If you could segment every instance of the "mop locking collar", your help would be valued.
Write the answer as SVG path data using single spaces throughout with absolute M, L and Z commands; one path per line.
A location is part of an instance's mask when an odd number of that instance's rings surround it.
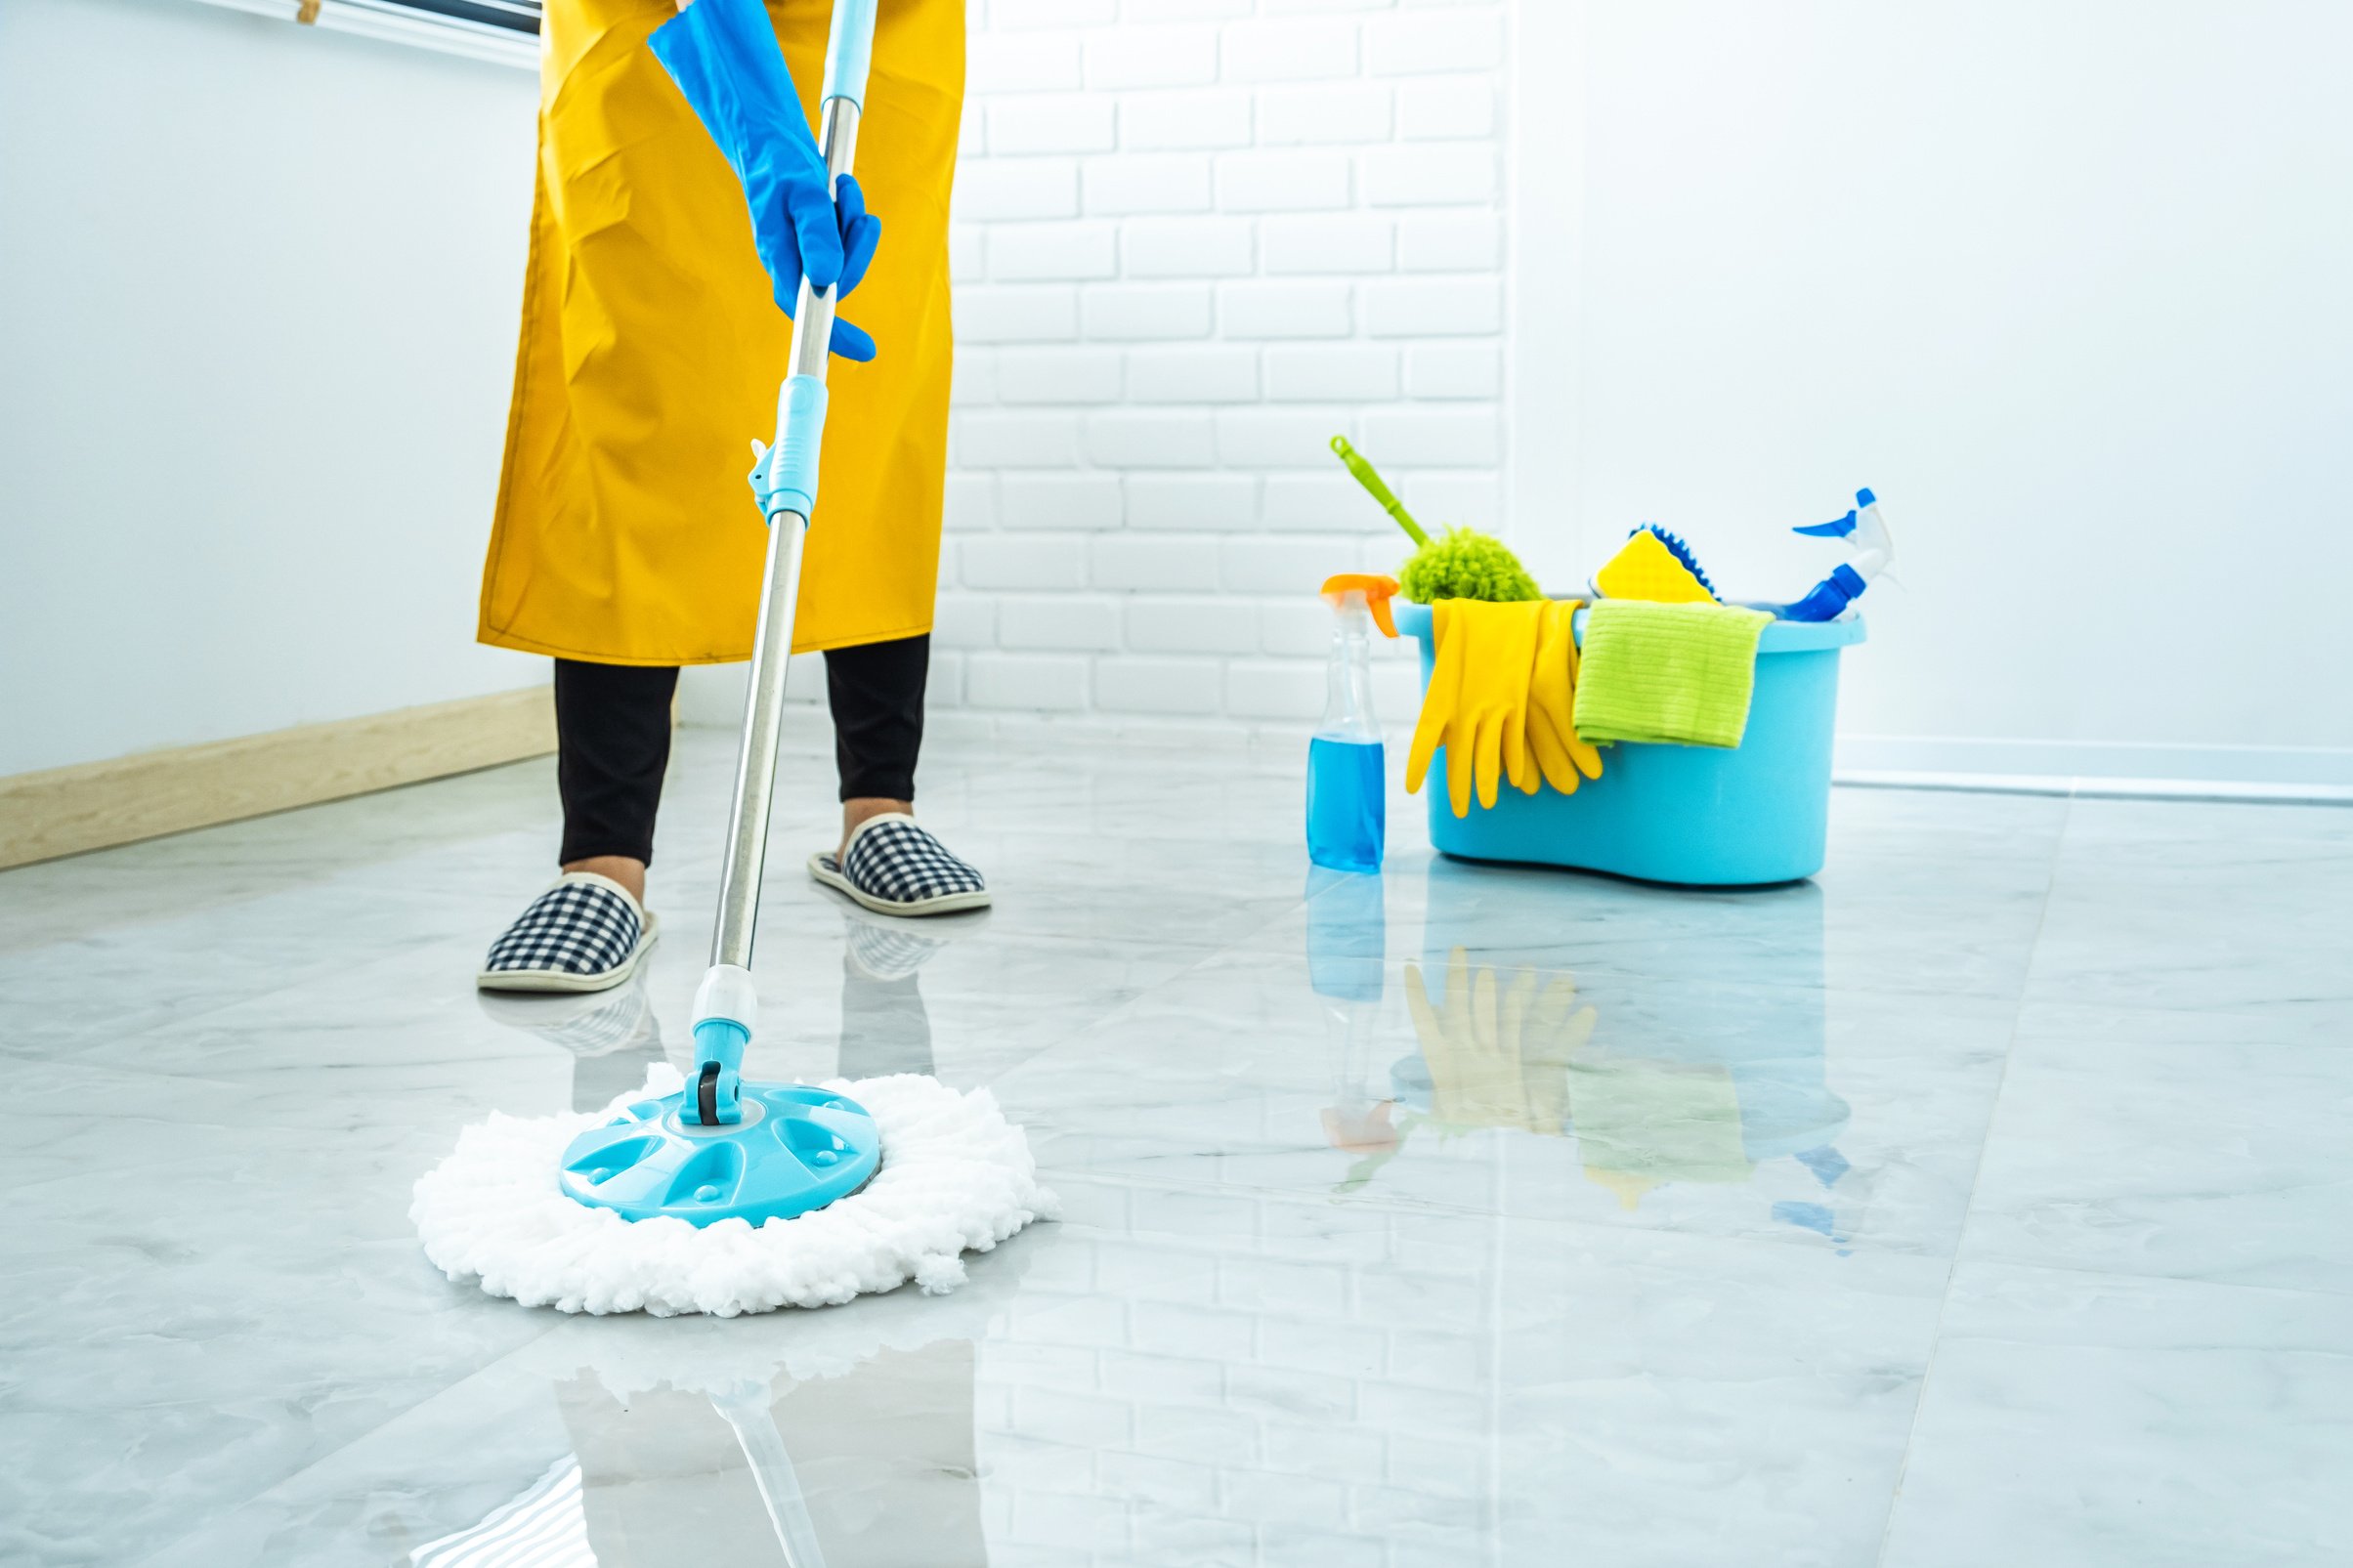
M 696 1047 L 695 1071 L 689 1077 L 687 1102 L 681 1111 L 688 1123 L 705 1126 L 726 1125 L 740 1121 L 741 1062 L 758 1015 L 756 991 L 750 972 L 738 965 L 720 963 L 707 970 L 695 998 L 692 1030 Z
M 819 465 L 828 401 L 827 383 L 813 375 L 795 374 L 785 379 L 780 389 L 776 443 L 772 447 L 753 441 L 755 461 L 749 478 L 764 521 L 772 522 L 780 513 L 793 512 L 805 521 L 813 515 L 818 487 Z

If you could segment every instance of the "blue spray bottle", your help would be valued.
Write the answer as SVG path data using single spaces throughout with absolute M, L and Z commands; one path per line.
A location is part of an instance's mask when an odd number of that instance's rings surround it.
M 1843 517 L 1823 524 L 1798 527 L 1791 530 L 1803 536 L 1844 538 L 1855 553 L 1852 561 L 1838 565 L 1801 600 L 1779 606 L 1765 606 L 1780 618 L 1795 621 L 1818 622 L 1835 619 L 1882 574 L 1892 579 L 1893 540 L 1873 490 L 1867 487 L 1856 491 L 1856 506 Z
M 1382 865 L 1385 839 L 1386 776 L 1384 746 L 1372 703 L 1369 638 L 1376 624 L 1386 636 L 1396 637 L 1389 603 L 1398 585 L 1389 577 L 1350 573 L 1329 577 L 1320 591 L 1336 616 L 1329 656 L 1326 709 L 1310 742 L 1306 785 L 1306 835 L 1310 859 L 1316 865 L 1343 871 L 1377 872 Z

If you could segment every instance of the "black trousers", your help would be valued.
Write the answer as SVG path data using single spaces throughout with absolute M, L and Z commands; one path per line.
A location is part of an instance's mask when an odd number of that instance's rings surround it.
M 612 855 L 651 863 L 654 830 L 669 749 L 677 668 L 603 664 L 558 658 L 555 667 L 554 690 L 559 742 L 559 787 L 565 818 L 560 864 Z M 835 731 L 839 798 L 914 799 L 914 776 L 921 740 L 929 640 L 927 635 L 826 652 L 829 699 Z

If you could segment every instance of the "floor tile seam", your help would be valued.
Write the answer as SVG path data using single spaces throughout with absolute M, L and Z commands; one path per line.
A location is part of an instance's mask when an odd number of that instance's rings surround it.
M 260 1122 L 214 1116 L 174 1117 L 154 1114 L 121 1113 L 109 1117 L 110 1125 L 143 1124 L 166 1127 L 239 1132 L 257 1130 L 348 1135 L 369 1129 L 336 1123 L 331 1117 L 321 1114 L 298 1121 L 289 1112 L 280 1120 Z M 117 1068 L 124 1076 L 150 1081 L 166 1089 L 179 1084 L 196 1084 L 233 1091 L 246 1086 L 235 1081 L 195 1074 Z M 412 1123 L 396 1119 L 375 1123 L 374 1131 L 410 1127 L 428 1130 L 444 1130 L 448 1124 L 446 1118 L 436 1117 Z M 494 1110 L 470 1097 L 464 1102 L 468 1113 Z M 8 1190 L 19 1193 L 49 1184 L 45 1181 L 21 1185 Z M 404 1065 L 428 1069 L 448 1064 L 416 1063 Z M 354 1100 L 375 1100 L 381 1096 L 354 1094 Z M 78 1173 L 50 1180 L 78 1179 Z M 354 1068 L 358 1072 L 377 1069 Z
M 192 1028 L 216 1015 L 261 999 L 298 990 L 304 981 L 294 980 L 256 992 L 235 996 L 186 1011 L 174 1011 L 162 1019 L 127 1030 L 101 1026 L 52 1042 L 38 1051 L 38 1060 L 64 1064 L 70 1062 L 69 1052 L 78 1051 L 96 1039 L 120 1043 L 136 1042 L 168 1030 Z M 0 1051 L 0 1067 L 16 1058 L 13 1052 Z
M 39 1196 L 53 1188 L 87 1179 L 79 1172 L 72 1172 L 0 1188 L 0 1195 L 12 1202 Z M 259 1130 L 287 1133 L 314 1132 L 323 1139 L 349 1137 L 359 1130 L 322 1125 L 306 1127 L 286 1124 L 270 1124 Z M 196 1127 L 218 1131 L 250 1132 L 257 1129 L 253 1123 L 233 1124 L 218 1123 L 156 1123 L 160 1127 Z M 402 1240 L 401 1234 L 347 1238 L 345 1245 L 355 1248 L 369 1248 L 389 1245 Z M 405 1190 L 410 1187 L 444 1158 L 441 1154 L 422 1156 L 413 1175 L 406 1178 Z M 423 1126 L 406 1129 L 421 1134 L 440 1130 Z M 161 1172 L 161 1167 L 139 1167 L 143 1173 L 150 1168 Z
M 1956 1256 L 1953 1269 L 1998 1270 L 2095 1284 L 2104 1282 L 2187 1287 L 2198 1290 L 2333 1303 L 2353 1296 L 2353 1288 L 2342 1289 L 2315 1286 L 2284 1286 L 2120 1269 L 2079 1267 L 1982 1254 Z M 2348 1329 L 2348 1342 L 2353 1346 L 2353 1328 Z M 2346 1314 L 2346 1321 L 2353 1326 L 2353 1314 Z M 2353 1347 L 2344 1352 L 2353 1356 Z
M 136 916 L 59 938 L 49 943 L 35 943 L 12 950 L 0 950 L 0 958 L 40 952 L 43 947 L 68 951 L 68 945 L 113 941 L 138 948 L 156 926 L 167 926 L 196 919 L 207 921 L 227 908 L 280 899 L 285 889 L 273 889 L 217 905 L 201 905 L 147 916 Z M 396 907 L 396 912 L 410 912 L 400 906 L 414 898 L 414 912 L 429 914 L 437 908 L 448 908 L 448 898 L 429 898 L 421 893 L 406 893 L 397 889 L 369 889 L 364 902 L 373 910 Z M 380 949 L 363 960 L 363 967 L 443 941 L 455 941 L 440 931 L 427 931 L 409 937 L 397 932 L 390 942 L 399 944 L 395 954 Z M 266 954 L 244 947 L 239 955 L 257 965 L 266 960 Z M 239 943 L 256 943 L 251 927 L 245 925 L 237 936 Z M 219 936 L 219 924 L 204 925 L 204 937 Z M 328 885 L 321 880 L 310 885 L 312 889 Z
M 2001 1072 L 1995 1082 L 1985 1128 L 1971 1172 L 1930 1338 L 1888 1502 L 1876 1563 L 1887 1568 L 1894 1541 L 1894 1527 L 1913 1457 L 1920 1419 L 1933 1384 L 1952 1298 L 1953 1284 L 1968 1247 L 1970 1226 L 1988 1155 L 1997 1131 L 2009 1074 L 2019 1044 L 2035 954 L 2039 952 L 2065 849 L 2067 831 L 2076 807 L 2071 797 L 2063 809 L 2048 861 L 2032 937 L 2029 943 L 2026 975 L 2011 1005 L 2011 1015 L 2002 1053 Z
M 1959 990 L 1948 987 L 1909 986 L 1824 981 L 1819 983 L 1743 980 L 1706 983 L 1723 991 L 1758 991 L 1785 996 L 1818 995 L 1826 999 L 1841 997 L 1921 1001 L 1949 998 L 1989 1007 L 2021 1005 L 2024 986 Z M 1577 980 L 1588 976 L 1598 981 L 1657 983 L 1658 971 L 1606 963 L 1497 962 L 1495 951 L 1463 946 L 1472 967 Z M 1399 970 L 1410 964 L 1419 968 L 1427 980 L 1433 972 L 1442 979 L 1451 956 L 1451 948 L 1446 955 L 1433 958 L 1427 950 L 1417 954 L 1386 954 L 1380 960 L 1385 970 Z M 1271 945 L 1256 947 L 1237 941 L 1216 955 L 1221 957 L 1228 953 L 1300 964 L 1304 960 Z
M 292 890 L 323 886 L 326 878 L 311 878 L 214 900 L 195 906 L 95 921 L 69 921 L 48 925 L 36 933 L 16 934 L 0 929 L 0 960 L 74 943 L 114 935 L 133 936 L 157 926 L 201 915 L 206 917 L 234 912 L 253 903 L 282 895 Z
M 395 952 L 379 952 L 354 965 L 340 967 L 322 961 L 318 970 L 239 994 L 223 1000 L 199 1005 L 193 1011 L 175 1012 L 166 1018 L 129 1030 L 93 1030 L 91 1034 L 125 1042 L 138 1041 L 166 1031 L 189 1028 L 226 1011 L 280 997 L 333 977 L 338 991 L 347 991 L 353 979 L 389 964 L 406 961 L 440 944 L 456 940 L 444 934 L 405 940 Z M 44 1056 L 56 1061 L 57 1052 L 45 1051 Z M 8 1053 L 0 1051 L 0 1063 L 8 1060 Z
M 2353 1284 L 2282 1286 L 2127 1266 L 2102 1267 L 2061 1265 L 2034 1258 L 1969 1247 L 1965 1238 L 1954 1253 L 1954 1267 L 1976 1266 L 2045 1270 L 2086 1277 L 2180 1284 L 2234 1290 L 2262 1291 L 2353 1299 Z M 2322 1184 L 2332 1189 L 2345 1187 L 2344 1180 L 2319 1184 L 2304 1184 L 2295 1188 L 2255 1189 L 2230 1194 L 2235 1197 L 2284 1191 L 2301 1191 Z
M 2257 1019 L 2277 1009 L 2284 1000 L 2295 1007 L 2342 1004 L 2346 998 L 2334 996 L 2289 998 L 2268 996 L 2256 1000 L 2191 1005 L 2160 1005 L 2144 1001 L 2083 1000 L 2072 995 L 2034 995 L 2031 985 L 2022 1000 L 2029 1015 L 2070 1010 L 2101 1015 L 2106 1019 L 2133 1025 L 2161 1018 L 2210 1020 L 2226 1023 Z M 2057 1024 L 2030 1022 L 2021 1035 L 2028 1041 L 2064 1037 L 2080 1040 L 2085 1035 L 2081 1029 L 2063 1030 Z M 2233 1048 L 2273 1048 L 2281 1042 L 2261 1039 L 2230 1040 Z M 2176 1045 L 2213 1046 L 2214 1040 L 2150 1041 L 2152 1046 Z M 2141 1043 L 2124 1037 L 2118 1043 Z M 2309 1043 L 2291 1047 L 2310 1050 Z
M 2153 1187 L 2132 1193 L 2101 1194 L 2073 1200 L 2081 1207 L 2099 1207 L 2135 1202 L 2173 1204 L 2289 1198 L 2316 1193 L 2332 1193 L 2353 1189 L 2353 1174 L 2339 1168 L 2311 1180 L 2268 1179 L 2216 1192 L 2209 1189 L 2166 1190 Z M 2125 1269 L 2117 1272 L 2136 1273 L 2141 1271 Z M 1955 1255 L 1968 1256 L 1965 1250 Z
M 1206 966 L 1231 954 L 1269 951 L 1257 945 L 1266 934 L 1296 917 L 1311 901 L 1301 896 L 1248 931 L 1225 941 L 1194 944 L 1167 944 L 1156 939 L 1119 938 L 1102 940 L 1127 941 L 1149 947 L 1176 948 L 1199 955 L 1182 969 L 1139 993 L 1122 1004 L 1123 1010 L 1162 988 L 1193 975 Z
M 1113 1024 L 1120 1016 L 1162 986 L 1169 985 L 1198 970 L 1227 950 L 1210 948 L 1205 945 L 1198 950 L 1200 956 L 1169 977 L 1117 1001 L 1105 1011 L 1051 1034 L 1011 1060 L 992 1069 L 980 1082 L 993 1090 L 1007 1075 L 1030 1065 L 1044 1055 L 1067 1045 L 1092 1032 Z M 1131 944 L 1139 948 L 1152 948 L 1156 945 L 1137 939 L 1066 938 L 1045 939 L 1020 938 L 1024 942 L 1049 940 L 1091 944 L 1098 947 L 1113 943 Z
M 1124 951 L 1221 953 L 1233 943 L 1216 939 L 1114 934 L 1100 935 L 1079 930 L 1018 930 L 1008 925 L 1002 933 L 985 910 L 970 927 L 938 927 L 912 916 L 876 917 L 873 927 L 888 933 L 915 936 L 936 943 L 942 952 L 994 939 L 1000 946 L 1088 946 Z M 709 921 L 688 924 L 689 916 L 663 913 L 659 951 L 674 950 L 679 942 L 694 939 L 688 951 L 695 974 L 702 971 L 692 953 L 709 938 Z M 762 930 L 780 940 L 811 941 L 834 938 L 838 930 L 802 931 L 786 925 L 786 910 L 763 911 Z M 793 908 L 800 912 L 831 908 L 833 911 L 867 924 L 864 914 L 853 912 L 854 907 L 810 883 L 829 903 L 800 904 Z M 951 914 L 930 919 L 960 919 L 966 915 Z M 758 953 L 755 949 L 754 973 L 758 973 Z
M 2185 834 L 2177 822 L 2165 833 L 2105 834 L 2089 831 L 2060 840 L 2060 860 L 2115 871 L 2140 870 L 2191 876 L 2238 868 L 2332 869 L 2353 854 L 2353 841 L 2334 833 L 2295 832 L 2283 828 L 2230 833 L 2231 823 L 2209 823 L 2201 831 Z M 2152 858 L 2174 848 L 2203 851 L 2192 859 L 2152 863 Z M 2325 808 L 2339 814 L 2353 810 L 2351 806 Z
M 991 1070 L 981 1083 L 994 1091 L 1007 1076 L 1030 1066 L 1043 1056 L 1080 1041 L 1096 1031 L 1117 1026 L 1122 1016 L 1162 986 L 1172 984 L 1198 969 L 1211 960 L 1214 954 L 1205 954 L 1203 957 L 1164 980 L 1117 1002 L 1104 1012 L 1054 1033 L 1012 1060 Z
M 1158 992 L 1199 972 L 1237 948 L 1231 943 L 1214 947 L 1208 945 L 1182 950 L 1198 954 L 1194 959 L 1170 975 L 1118 1001 L 1106 1011 L 1056 1034 L 1004 1067 L 990 1073 L 984 1083 L 994 1086 L 1007 1075 L 1029 1065 L 1048 1052 L 1070 1044 L 1098 1030 L 1117 1026 L 1119 1019 Z M 1169 951 L 1167 946 L 1139 939 L 1074 938 L 1065 940 L 1101 945 L 1108 942 L 1129 943 L 1138 947 Z M 1287 911 L 1281 920 L 1296 911 Z
M 1005 1077 L 1028 1067 L 1041 1057 L 1068 1044 L 1081 1033 L 1094 1025 L 1091 1024 L 1076 1027 L 1072 1032 L 1056 1035 L 998 1065 L 992 1065 L 984 1076 L 972 1081 L 975 1088 L 986 1088 L 995 1096 Z
M 469 1368 L 414 1400 L 405 1403 L 365 1428 L 292 1470 L 230 1504 L 223 1498 L 204 1523 L 161 1545 L 140 1559 L 142 1566 L 169 1559 L 169 1555 L 225 1518 L 237 1513 L 372 1439 L 388 1427 L 462 1384 L 528 1351 L 559 1328 L 567 1315 L 560 1316 L 524 1340 Z
M 407 1070 L 428 1071 L 485 1063 L 526 1063 L 537 1060 L 548 1047 L 520 1039 L 513 1055 L 492 1055 L 478 1051 L 455 1053 L 442 1060 L 404 1060 L 396 1063 L 357 1062 L 321 1067 L 312 1063 L 293 1066 L 280 1071 L 304 1075 Z M 247 1086 L 242 1079 L 217 1077 L 213 1073 L 142 1066 L 127 1066 L 117 1062 L 66 1063 L 45 1058 L 40 1064 L 0 1056 L 0 1073 L 12 1065 L 90 1066 L 115 1076 L 167 1088 L 180 1084 L 198 1084 L 232 1091 Z M 159 1123 L 175 1125 L 243 1125 L 239 1123 L 217 1123 L 198 1118 L 172 1118 L 149 1115 L 130 1115 L 127 1120 Z M 320 1127 L 323 1124 L 316 1120 L 298 1125 Z
M 1495 1219 L 1583 1236 L 1654 1238 L 1737 1247 L 1806 1250 L 1813 1246 L 1803 1235 L 1774 1233 L 1737 1235 L 1650 1226 L 1627 1226 L 1578 1217 L 1508 1213 L 1433 1201 L 1416 1204 L 1352 1200 L 1340 1208 L 1345 1211 L 1369 1212 L 1388 1217 L 1454 1222 L 1470 1219 Z M 1082 1165 L 1059 1165 L 1042 1162 L 1038 1167 L 1041 1180 L 1057 1177 L 1085 1179 L 1091 1183 L 1188 1197 L 1209 1195 L 1237 1198 L 1324 1212 L 1334 1208 L 1328 1194 L 1197 1182 L 1127 1173 L 1105 1174 Z M 1956 1255 L 1931 1248 L 1904 1249 L 1890 1247 L 1870 1250 L 1870 1257 L 1912 1259 L 1924 1264 L 1944 1263 L 1948 1274 Z M 1090 1229 L 1109 1229 L 1086 1221 Z

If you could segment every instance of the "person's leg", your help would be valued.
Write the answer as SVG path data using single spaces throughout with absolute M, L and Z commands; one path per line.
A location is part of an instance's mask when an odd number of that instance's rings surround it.
M 559 858 L 563 871 L 593 871 L 622 885 L 642 906 L 656 820 L 671 739 L 671 705 L 678 675 L 676 668 L 602 664 L 557 659 L 554 686 L 559 743 L 558 784 L 566 819 Z
M 926 635 L 826 651 L 830 702 L 835 729 L 839 796 L 843 806 L 842 852 L 851 833 L 867 819 L 887 813 L 913 814 L 914 779 L 922 734 L 929 641 Z
M 842 839 L 836 849 L 810 857 L 810 875 L 870 910 L 888 914 L 943 914 L 986 907 L 992 901 L 984 878 L 913 820 L 914 775 L 921 738 L 929 638 L 921 636 L 828 651 L 829 694 L 836 731 L 836 756 L 843 812 Z
M 554 698 L 558 729 L 558 783 L 565 820 L 559 859 L 564 875 L 537 896 L 492 944 L 476 978 L 485 991 L 592 993 L 618 987 L 630 977 L 655 942 L 659 923 L 645 908 L 645 879 L 670 738 L 670 703 L 677 676 L 676 668 L 625 666 L 558 659 L 555 667 Z

